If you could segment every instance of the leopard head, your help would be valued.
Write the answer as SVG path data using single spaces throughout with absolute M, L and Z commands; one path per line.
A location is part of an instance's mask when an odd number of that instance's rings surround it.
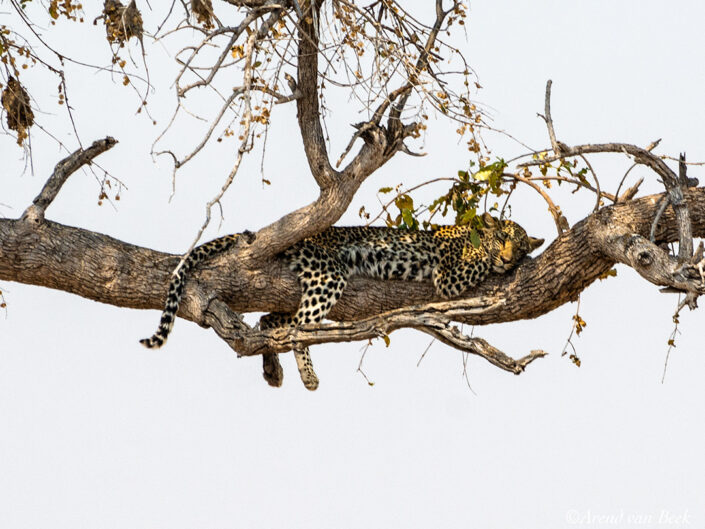
M 529 236 L 520 225 L 510 220 L 497 220 L 487 213 L 481 217 L 486 229 L 484 237 L 491 257 L 493 271 L 500 274 L 505 273 L 513 268 L 529 253 L 543 244 L 544 240 Z

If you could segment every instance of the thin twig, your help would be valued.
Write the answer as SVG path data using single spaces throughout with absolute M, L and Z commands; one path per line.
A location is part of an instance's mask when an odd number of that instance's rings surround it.
M 257 36 L 257 32 L 252 32 L 249 36 L 246 42 L 245 54 L 246 60 L 244 75 L 244 83 L 243 90 L 245 111 L 243 117 L 242 141 L 238 152 L 234 166 L 217 195 L 206 204 L 206 217 L 196 236 L 188 249 L 184 254 L 173 273 L 176 274 L 184 264 L 187 258 L 200 240 L 205 229 L 210 224 L 212 207 L 220 201 L 225 193 L 232 183 L 239 168 L 244 155 L 248 150 L 251 123 L 252 121 L 251 98 L 252 72 L 252 59 L 255 49 L 255 44 Z
M 588 160 L 584 155 L 580 155 L 580 157 L 584 162 L 587 166 L 594 179 L 596 187 L 596 202 L 592 212 L 596 212 L 600 208 L 601 204 L 601 196 L 602 194 L 599 181 L 597 176 L 592 166 Z
M 561 154 L 563 151 L 562 147 L 557 140 L 554 128 L 553 120 L 552 120 L 550 104 L 552 81 L 549 79 L 546 84 L 545 95 L 545 107 L 544 109 L 545 115 L 541 116 L 544 120 L 546 124 L 552 148 L 555 154 Z
M 368 350 L 372 345 L 372 341 L 368 340 L 367 344 L 362 348 L 362 353 L 356 372 L 360 373 L 364 378 L 369 386 L 374 386 L 375 383 L 370 380 L 365 373 L 362 368 L 365 356 Z
M 558 235 L 561 235 L 567 228 L 567 222 L 557 206 L 553 202 L 549 195 L 538 185 L 529 179 L 522 176 L 517 173 L 503 173 L 502 177 L 509 177 L 526 184 L 539 193 L 547 204 L 557 229 Z
M 664 194 L 659 200 L 659 206 L 651 226 L 649 239 L 653 244 L 655 241 L 655 234 L 661 217 L 665 211 L 670 202 L 670 197 L 668 194 Z
M 639 164 L 635 163 L 630 166 L 621 179 L 619 184 L 615 193 L 615 198 L 616 196 L 618 201 L 620 197 L 619 192 L 628 174 Z M 660 139 L 655 140 L 649 144 L 645 149 L 650 152 L 654 150 L 660 143 L 662 139 L 658 138 Z
M 681 297 L 679 293 L 678 300 L 678 307 L 676 311 L 673 316 L 674 327 L 672 332 L 668 340 L 668 347 L 666 356 L 664 362 L 664 366 L 662 376 L 661 383 L 664 384 L 669 360 L 672 349 L 676 347 L 675 342 L 676 336 L 681 333 L 678 328 L 679 326 L 679 313 L 682 307 L 681 304 Z
M 429 343 L 424 350 L 417 363 L 417 367 L 419 367 L 426 354 L 436 340 L 433 338 Z

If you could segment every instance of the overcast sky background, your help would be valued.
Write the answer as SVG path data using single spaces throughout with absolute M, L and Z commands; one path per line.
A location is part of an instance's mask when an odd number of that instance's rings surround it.
M 319 346 L 311 350 L 321 386 L 314 394 L 303 389 L 291 354 L 284 355 L 285 384 L 272 389 L 262 380 L 260 358 L 239 360 L 212 331 L 179 319 L 165 349 L 147 352 L 137 341 L 157 328 L 158 312 L 113 308 L 61 292 L 1 281 L 9 308 L 0 319 L 0 528 L 327 528 L 331 527 L 448 528 L 557 528 L 577 525 L 662 526 L 666 516 L 680 516 L 681 525 L 705 527 L 704 419 L 702 374 L 705 370 L 703 311 L 684 313 L 664 384 L 661 379 L 677 296 L 664 294 L 621 265 L 617 277 L 592 285 L 582 296 L 580 313 L 588 327 L 574 342 L 583 364 L 579 369 L 561 354 L 576 306 L 572 303 L 536 320 L 475 329 L 475 333 L 516 358 L 538 347 L 552 353 L 516 378 L 475 357 L 468 360 L 472 393 L 464 382 L 462 353 L 436 343 L 416 366 L 430 338 L 415 332 L 394 332 L 389 349 L 381 341 L 367 351 L 363 369 L 375 385 L 371 388 L 357 371 L 362 344 Z M 574 2 L 472 1 L 467 41 L 459 40 L 483 87 L 478 99 L 493 116 L 495 124 L 536 149 L 549 145 L 541 113 L 546 79 L 553 79 L 553 114 L 559 139 L 569 144 L 617 140 L 642 145 L 663 137 L 659 152 L 705 161 L 705 37 L 702 30 L 705 8 L 701 2 L 612 1 Z M 164 251 L 181 252 L 189 246 L 203 218 L 204 204 L 217 192 L 233 161 L 234 142 L 220 143 L 178 173 L 176 195 L 169 204 L 171 166 L 165 158 L 152 163 L 148 150 L 173 105 L 171 66 L 159 67 L 164 47 L 145 40 L 153 80 L 166 75 L 150 106 L 160 125 L 134 115 L 135 95 L 105 74 L 89 73 L 68 85 L 84 143 L 111 134 L 121 143 L 97 160 L 128 185 L 116 207 L 97 205 L 98 187 L 91 173 L 74 174 L 47 213 L 48 218 Z M 250 159 L 224 200 L 225 219 L 219 232 L 215 222 L 208 236 L 258 228 L 316 197 L 302 151 L 292 104 L 276 108 L 263 173 L 273 186 L 262 188 L 259 157 Z M 436 120 L 420 148 L 429 154 L 424 158 L 397 157 L 368 180 L 340 224 L 357 224 L 360 205 L 375 213 L 377 188 L 454 174 L 468 163 L 467 151 L 457 141 L 452 124 Z M 32 200 L 63 153 L 42 134 L 34 132 L 34 174 L 23 172 L 24 162 L 11 137 L 0 137 L 3 166 L 0 182 L 0 215 L 16 218 Z M 88 23 L 83 28 L 62 24 L 53 40 L 102 65 L 110 62 L 101 31 Z M 514 203 L 513 217 L 533 235 L 553 240 L 556 230 L 540 198 L 524 191 Z M 346 98 L 331 100 L 331 157 L 337 159 L 360 116 L 351 114 Z M 630 162 L 616 155 L 594 158 L 603 186 L 612 192 Z M 594 199 L 567 193 L 558 197 L 571 224 L 590 213 Z M 169 139 L 182 154 L 201 139 L 199 128 L 184 127 Z M 508 159 L 523 151 L 505 136 L 487 135 L 494 154 Z M 638 167 L 631 178 L 646 177 L 643 193 L 661 191 L 654 175 Z M 48 127 L 66 116 L 38 114 Z M 99 15 L 99 6 L 86 6 L 87 21 Z M 705 182 L 702 167 L 693 167 L 690 174 Z M 148 25 L 155 19 L 140 1 Z M 55 112 L 49 96 L 42 108 Z

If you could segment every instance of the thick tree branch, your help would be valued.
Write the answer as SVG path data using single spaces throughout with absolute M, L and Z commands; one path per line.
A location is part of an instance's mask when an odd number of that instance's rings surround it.
M 587 144 L 570 147 L 559 142 L 560 153 L 540 160 L 534 160 L 520 164 L 520 168 L 535 165 L 541 165 L 565 158 L 592 153 L 623 153 L 634 157 L 635 162 L 649 167 L 660 176 L 668 193 L 668 200 L 675 210 L 680 233 L 679 242 L 679 260 L 686 263 L 692 255 L 693 246 L 690 216 L 683 194 L 684 184 L 687 186 L 691 182 L 684 182 L 666 165 L 664 161 L 645 149 L 629 144 L 616 143 L 596 144 Z M 697 181 L 693 182 L 697 186 Z
M 23 215 L 23 219 L 35 222 L 39 222 L 43 221 L 46 208 L 51 204 L 70 175 L 84 165 L 89 164 L 96 157 L 117 144 L 117 140 L 111 137 L 107 137 L 103 139 L 95 141 L 91 146 L 86 149 L 81 148 L 62 160 L 56 165 L 53 173 L 47 181 L 44 186 L 31 205 L 25 211 Z
M 318 29 L 315 25 L 319 18 L 321 0 L 314 0 L 309 3 L 309 8 L 299 22 L 298 29 L 299 46 L 298 50 L 297 83 L 301 96 L 297 99 L 298 123 L 311 173 L 321 189 L 329 188 L 338 180 L 337 173 L 330 163 L 320 119 L 319 94 L 318 83 L 319 78 L 318 63 L 319 44 Z
M 359 321 L 335 323 L 294 329 L 279 328 L 268 331 L 259 331 L 246 326 L 239 314 L 231 310 L 226 304 L 219 300 L 214 300 L 207 309 L 205 322 L 241 356 L 251 356 L 267 353 L 278 353 L 290 351 L 295 346 L 307 346 L 321 343 L 346 342 L 379 338 L 401 328 L 413 328 L 430 335 L 442 342 L 462 351 L 480 356 L 502 369 L 517 374 L 523 372 L 527 365 L 536 359 L 547 355 L 544 351 L 536 350 L 516 361 L 481 338 L 465 336 L 447 317 L 436 315 L 419 307 L 368 318 Z
M 303 10 L 296 23 L 298 41 L 297 62 L 297 79 L 295 83 L 289 83 L 296 96 L 298 122 L 310 170 L 320 189 L 320 195 L 314 202 L 287 215 L 256 233 L 255 241 L 243 256 L 256 267 L 303 238 L 320 232 L 336 222 L 347 209 L 361 183 L 395 154 L 400 151 L 411 154 L 403 142 L 405 137 L 418 135 L 418 125 L 414 123 L 403 125 L 400 120 L 401 113 L 413 83 L 418 80 L 418 75 L 428 68 L 429 58 L 446 17 L 454 10 L 458 9 L 458 3 L 453 1 L 451 9 L 443 11 L 441 0 L 436 0 L 436 22 L 428 31 L 425 43 L 413 43 L 421 52 L 415 66 L 410 67 L 410 81 L 390 95 L 388 101 L 384 102 L 371 122 L 360 124 L 346 153 L 357 138 L 363 138 L 364 144 L 351 162 L 341 172 L 335 171 L 330 162 L 321 122 L 319 100 L 319 57 L 320 49 L 318 25 L 321 0 L 302 3 Z M 382 127 L 379 123 L 385 111 L 389 111 L 388 128 Z
M 688 266 L 681 266 L 676 258 L 672 257 L 663 249 L 651 242 L 645 237 L 617 228 L 602 235 L 601 247 L 605 253 L 617 262 L 621 262 L 630 266 L 648 281 L 654 284 L 668 287 L 685 292 L 691 291 L 698 294 L 705 294 L 705 284 L 695 268 L 689 270 Z
M 438 35 L 447 16 L 458 7 L 455 1 L 450 9 L 442 10 L 443 0 L 436 0 L 436 18 L 433 25 L 430 29 L 425 44 L 415 44 L 419 50 L 419 56 L 414 65 L 409 66 L 407 74 L 408 80 L 405 84 L 390 93 L 375 111 L 369 121 L 355 125 L 357 130 L 336 163 L 336 167 L 340 165 L 351 149 L 357 139 L 363 139 L 365 144 L 352 161 L 343 171 L 345 175 L 355 174 L 367 176 L 375 171 L 400 151 L 415 156 L 420 156 L 424 154 L 412 153 L 404 143 L 405 138 L 418 134 L 416 123 L 404 125 L 401 118 L 404 109 L 414 87 L 418 84 L 420 75 L 429 69 L 429 58 L 436 43 Z M 381 121 L 387 110 L 389 113 L 385 127 L 381 125 Z
M 444 342 L 471 353 L 474 341 L 452 331 L 451 323 L 455 321 L 471 324 L 482 324 L 536 317 L 576 297 L 589 284 L 618 262 L 631 266 L 647 280 L 656 285 L 667 286 L 689 294 L 691 299 L 705 292 L 702 269 L 705 263 L 701 261 L 684 266 L 662 249 L 648 241 L 641 233 L 648 233 L 649 225 L 647 211 L 651 214 L 658 205 L 657 195 L 625 205 L 605 208 L 576 225 L 571 231 L 564 234 L 540 257 L 521 266 L 509 280 L 497 277 L 480 286 L 469 298 L 447 302 L 436 302 L 399 308 L 360 320 L 293 330 L 273 331 L 266 335 L 278 339 L 274 342 L 258 337 L 243 347 L 243 354 L 258 354 L 262 346 L 277 351 L 288 350 L 295 342 L 303 345 L 369 339 L 402 328 L 414 328 L 440 338 L 437 334 L 445 335 Z M 659 233 L 661 242 L 677 238 L 677 230 L 673 225 L 674 215 L 669 211 L 670 228 Z M 705 189 L 696 189 L 689 198 L 692 206 L 705 206 Z M 700 214 L 695 225 L 697 234 L 705 234 L 705 216 Z M 475 352 L 504 369 L 515 371 L 505 362 L 495 362 L 484 354 Z M 450 336 L 461 337 L 454 344 Z M 374 291 L 375 287 L 368 285 L 366 290 Z M 344 295 L 340 303 L 347 301 Z M 413 284 L 405 283 L 411 289 Z
M 508 276 L 492 276 L 462 300 L 439 301 L 431 284 L 354 278 L 329 316 L 334 320 L 346 322 L 308 329 L 255 332 L 243 325 L 237 313 L 256 311 L 295 311 L 300 291 L 293 273 L 278 258 L 268 261 L 257 268 L 250 268 L 242 248 L 204 263 L 189 277 L 179 315 L 202 325 L 221 326 L 221 336 L 229 334 L 228 341 L 241 355 L 288 348 L 295 340 L 307 344 L 375 337 L 402 327 L 416 328 L 468 350 L 480 343 L 461 336 L 452 338 L 451 322 L 481 325 L 536 317 L 578 297 L 579 293 L 619 261 L 635 267 L 648 281 L 690 292 L 702 292 L 698 263 L 676 264 L 647 239 L 660 194 L 601 209 L 561 235 L 542 255 L 524 263 Z M 162 309 L 170 276 L 180 257 L 137 247 L 100 234 L 47 221 L 36 225 L 19 220 L 0 220 L 0 279 L 14 281 L 68 291 L 90 299 L 124 307 Z M 705 236 L 705 189 L 697 188 L 686 191 L 685 199 L 692 214 L 693 230 L 697 236 Z M 656 243 L 678 240 L 678 236 L 673 209 L 668 208 L 656 233 Z M 230 310 L 219 323 L 212 318 L 219 301 Z M 154 322 L 146 317 L 145 329 Z
M 360 185 L 364 179 L 351 179 L 346 181 L 341 181 L 338 186 L 322 188 L 319 196 L 315 201 L 284 216 L 273 223 L 259 230 L 255 235 L 255 241 L 247 251 L 246 260 L 261 264 L 302 239 L 320 232 L 337 221 L 346 210 Z
M 318 80 L 319 76 L 318 65 L 319 41 L 317 24 L 321 1 L 316 0 L 311 2 L 297 25 L 299 42 L 298 47 L 297 81 L 288 80 L 291 88 L 296 91 L 297 116 L 305 152 L 311 172 L 321 191 L 319 197 L 312 203 L 286 215 L 277 221 L 261 229 L 255 235 L 255 240 L 245 257 L 249 261 L 260 264 L 303 238 L 316 234 L 334 223 L 346 210 L 364 177 L 358 174 L 353 178 L 345 178 L 333 168 L 328 157 L 320 116 Z

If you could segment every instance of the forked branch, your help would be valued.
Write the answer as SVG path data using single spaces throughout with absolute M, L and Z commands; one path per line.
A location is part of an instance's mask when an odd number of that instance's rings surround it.
M 348 342 L 381 338 L 401 328 L 413 328 L 430 335 L 446 344 L 464 352 L 480 356 L 501 369 L 517 374 L 523 372 L 527 365 L 536 359 L 545 356 L 547 352 L 535 350 L 518 360 L 513 359 L 481 338 L 467 336 L 454 326 L 449 318 L 434 312 L 426 307 L 411 307 L 383 314 L 357 321 L 337 322 L 314 326 L 310 325 L 297 328 L 280 328 L 264 331 L 251 328 L 244 323 L 241 316 L 230 309 L 226 304 L 219 300 L 214 300 L 207 309 L 205 322 L 241 356 L 250 356 L 268 353 L 282 353 L 298 347 L 327 343 Z M 488 300 L 479 300 L 477 304 L 478 308 Z
M 589 144 L 574 146 L 569 146 L 557 140 L 550 109 L 550 98 L 552 81 L 548 80 L 546 87 L 545 110 L 545 119 L 554 155 L 520 164 L 520 167 L 543 165 L 558 160 L 593 153 L 623 153 L 633 158 L 636 163 L 648 166 L 659 176 L 667 191 L 667 199 L 674 209 L 679 232 L 679 246 L 678 261 L 682 264 L 688 263 L 691 259 L 693 254 L 693 241 L 690 216 L 684 197 L 684 190 L 697 185 L 697 180 L 687 178 L 685 168 L 685 158 L 682 158 L 678 175 L 660 158 L 647 149 L 623 143 Z

